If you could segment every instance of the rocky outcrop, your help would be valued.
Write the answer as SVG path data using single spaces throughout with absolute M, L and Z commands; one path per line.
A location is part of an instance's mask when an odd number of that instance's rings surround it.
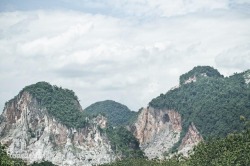
M 196 76 L 192 76 L 194 77 L 190 77 L 189 79 L 185 80 L 184 84 L 188 84 L 194 82 L 198 81 L 197 80 Z
M 182 124 L 181 115 L 177 111 L 173 110 L 159 110 L 149 107 L 150 108 L 145 108 L 141 111 L 135 124 L 131 127 L 131 131 L 132 131 L 134 135 L 139 141 L 141 149 L 145 152 L 145 154 L 149 159 L 158 158 L 164 158 L 164 155 L 169 153 L 169 150 L 178 142 L 180 138 L 180 134 L 182 130 Z M 186 156 L 188 155 L 188 151 L 193 149 L 193 147 L 203 140 L 202 136 L 201 136 L 193 123 L 192 123 L 189 128 L 184 138 L 182 139 L 181 144 L 178 149 L 178 153 L 182 153 Z
M 114 158 L 113 151 L 111 150 L 109 142 L 105 135 L 101 134 L 98 128 L 102 128 L 106 127 L 106 118 L 99 116 L 93 119 L 90 119 L 88 125 L 80 129 L 69 128 L 62 124 L 51 116 L 49 116 L 45 108 L 42 108 L 36 99 L 31 96 L 28 92 L 24 92 L 5 104 L 5 107 L 0 119 L 0 139 L 1 143 L 7 145 L 8 149 L 8 153 L 13 157 L 25 159 L 29 163 L 36 161 L 48 160 L 57 165 L 89 165 L 105 163 L 112 161 Z
M 203 141 L 203 139 L 199 132 L 198 131 L 193 123 L 189 126 L 189 127 L 188 131 L 185 136 L 182 140 L 180 147 L 179 146 L 178 152 L 183 154 L 183 155 L 187 156 L 190 150 L 192 150 L 194 146 L 196 146 L 199 142 Z
M 145 155 L 151 159 L 154 158 L 161 158 L 163 157 L 163 153 L 168 151 L 179 139 L 181 130 L 182 130 L 181 121 L 181 117 L 179 113 L 173 110 L 157 110 L 153 108 L 149 107 L 142 110 L 140 114 L 138 116 L 136 123 L 132 126 L 131 130 L 136 138 L 139 140 L 140 146 L 145 153 Z

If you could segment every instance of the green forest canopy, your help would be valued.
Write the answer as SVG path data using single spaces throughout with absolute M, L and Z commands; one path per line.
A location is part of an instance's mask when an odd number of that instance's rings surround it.
M 169 159 L 161 160 L 148 160 L 144 158 L 129 159 L 125 159 L 120 161 L 117 161 L 113 163 L 103 164 L 103 166 L 139 166 L 137 165 L 144 166 L 246 166 L 250 165 L 250 129 L 249 122 L 245 120 L 245 126 L 242 122 L 244 129 L 237 133 L 233 133 L 229 134 L 224 138 L 217 139 L 213 139 L 208 141 L 199 143 L 195 148 L 192 154 L 187 158 L 186 158 L 181 155 L 177 155 L 173 156 Z
M 79 103 L 78 98 L 72 90 L 64 89 L 60 87 L 50 85 L 49 83 L 45 82 L 38 82 L 38 83 L 31 85 L 25 87 L 21 92 L 22 93 L 26 91 L 30 93 L 33 97 L 35 97 L 41 106 L 46 108 L 49 114 L 56 118 L 58 120 L 63 124 L 69 127 L 81 128 L 87 124 L 85 116 L 82 112 L 81 107 Z
M 182 116 L 183 126 L 184 129 L 181 135 L 181 139 L 186 132 L 192 121 L 206 140 L 210 137 L 223 137 L 232 132 L 241 130 L 243 127 L 242 123 L 240 123 L 239 117 L 242 115 L 248 118 L 250 117 L 250 87 L 246 84 L 242 73 L 240 74 L 235 74 L 232 76 L 225 78 L 221 76 L 216 71 L 215 77 L 201 77 L 195 82 L 190 83 L 181 85 L 179 88 L 172 90 L 153 99 L 148 105 L 152 107 L 158 109 L 174 109 L 179 112 Z M 187 73 L 196 73 L 201 71 L 201 67 L 192 69 L 195 70 Z M 206 66 L 201 72 L 205 72 Z M 195 72 L 197 68 L 199 71 Z
M 126 106 L 117 102 L 110 100 L 107 100 L 103 101 L 97 102 L 84 109 L 84 112 L 88 114 L 89 115 L 103 114 L 108 119 L 108 123 L 112 126 L 123 126 L 128 124 L 133 120 L 135 120 L 137 113 L 133 111 L 132 111 Z
M 207 66 L 197 66 L 193 68 L 193 69 L 186 73 L 180 76 L 179 82 L 180 80 L 180 85 L 181 85 L 187 80 L 190 78 L 195 76 L 197 78 L 203 77 L 204 76 L 209 77 L 220 78 L 218 77 L 223 78 L 224 76 L 219 73 L 218 70 L 214 69 L 213 67 Z
M 139 147 L 138 143 L 134 136 L 126 129 L 122 127 L 114 128 L 111 126 L 121 126 L 127 124 L 131 119 L 135 118 L 136 113 L 129 110 L 126 106 L 116 102 L 108 100 L 103 102 L 98 102 L 93 104 L 84 111 L 82 110 L 77 97 L 73 91 L 71 90 L 60 88 L 62 87 L 53 86 L 46 82 L 39 82 L 37 83 L 26 87 L 19 93 L 29 92 L 32 96 L 36 98 L 41 107 L 45 107 L 50 115 L 51 115 L 68 127 L 81 128 L 87 125 L 86 117 L 93 117 L 99 114 L 105 114 L 110 122 L 110 127 L 104 129 L 106 134 L 112 145 L 112 148 L 116 148 L 117 153 L 121 153 L 122 155 L 128 157 L 132 157 L 128 154 L 132 154 L 136 157 L 143 157 L 143 154 Z M 102 130 L 100 127 L 99 129 L 101 132 Z

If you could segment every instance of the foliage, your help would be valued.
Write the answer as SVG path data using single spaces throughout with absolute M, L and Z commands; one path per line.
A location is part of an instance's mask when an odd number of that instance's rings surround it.
M 81 108 L 77 97 L 73 91 L 71 90 L 60 88 L 62 87 L 53 86 L 46 82 L 38 82 L 38 83 L 25 87 L 21 92 L 27 91 L 35 97 L 41 106 L 46 108 L 49 114 L 56 118 L 58 120 L 65 125 L 69 127 L 81 128 L 88 124 L 86 120 L 85 122 L 85 115 L 81 112 Z
M 121 126 L 128 125 L 131 121 L 135 120 L 136 115 L 137 113 L 133 111 L 132 111 L 126 106 L 114 101 L 110 100 L 106 100 L 106 101 L 97 102 L 84 109 L 84 112 L 90 115 L 104 114 L 105 118 L 106 116 L 108 120 L 108 123 L 112 126 Z
M 35 162 L 32 164 L 30 165 L 33 166 L 57 166 L 52 163 L 48 161 L 44 161 L 39 163 Z
M 223 75 L 222 75 L 218 72 L 219 71 L 209 66 L 198 66 L 196 67 L 195 67 L 190 71 L 180 76 L 180 85 L 182 85 L 185 81 L 194 76 L 200 78 L 198 77 L 202 77 L 202 74 L 206 74 L 207 77 L 222 77 L 223 79 Z
M 210 141 L 200 143 L 194 150 L 194 154 L 191 155 L 189 160 L 188 161 L 188 165 L 191 166 L 198 166 L 196 165 L 205 166 L 226 166 L 230 165 L 239 166 L 245 166 L 250 165 L 250 129 L 248 126 L 248 128 L 240 133 L 229 134 L 226 138 L 220 139 L 214 139 Z
M 4 146 L 0 144 L 0 165 L 3 166 L 26 166 L 27 164 L 21 160 L 20 159 L 16 159 L 9 157 Z
M 137 140 L 130 131 L 123 127 L 115 127 L 117 128 L 112 127 L 108 127 L 106 130 L 107 137 L 108 137 L 111 144 L 111 148 L 113 149 L 116 154 L 121 154 L 121 157 L 124 158 L 142 158 L 144 157 L 144 153 L 140 150 L 139 146 L 139 142 Z
M 249 119 L 250 115 L 250 88 L 246 85 L 242 74 L 236 74 L 232 76 L 227 78 L 217 77 L 202 77 L 195 82 L 194 83 L 184 84 L 180 87 L 176 89 L 168 91 L 165 95 L 162 94 L 150 102 L 149 105 L 157 109 L 172 109 L 176 110 L 181 114 L 182 118 L 183 130 L 181 134 L 181 138 L 183 138 L 191 122 L 193 122 L 202 135 L 206 140 L 213 137 L 225 137 L 229 133 L 231 133 L 235 131 L 239 131 L 243 129 L 243 125 L 238 118 L 242 115 Z M 178 145 L 174 146 L 178 148 Z
M 103 166 L 138 166 L 136 165 L 145 166 L 246 166 L 250 165 L 250 122 L 247 120 L 244 130 L 238 133 L 229 134 L 224 138 L 217 139 L 213 139 L 208 141 L 199 143 L 195 148 L 193 152 L 190 154 L 189 158 L 185 158 L 181 155 L 173 156 L 172 158 L 160 161 L 161 160 L 148 160 L 144 158 L 138 159 L 125 159 L 108 164 L 103 164 Z M 245 119 L 244 117 L 240 119 Z
M 186 166 L 185 162 L 186 161 L 174 158 L 173 158 L 166 160 L 161 161 L 159 160 L 151 160 L 140 158 L 136 158 L 138 159 L 128 159 L 120 160 L 112 163 L 106 164 L 101 165 L 104 166 Z

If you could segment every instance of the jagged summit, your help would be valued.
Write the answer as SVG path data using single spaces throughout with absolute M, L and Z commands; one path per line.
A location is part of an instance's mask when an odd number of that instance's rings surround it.
M 213 68 L 214 67 L 206 66 L 197 66 L 193 68 L 193 69 L 186 73 L 180 76 L 180 85 L 185 84 L 192 82 L 194 82 L 198 79 L 196 78 L 205 77 L 223 77 L 221 78 L 225 77 L 219 73 L 218 70 Z

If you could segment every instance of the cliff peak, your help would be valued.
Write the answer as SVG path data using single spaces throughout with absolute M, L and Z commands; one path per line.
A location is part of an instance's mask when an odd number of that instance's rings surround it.
M 193 69 L 186 73 L 180 76 L 180 85 L 185 84 L 192 82 L 196 82 L 197 78 L 204 77 L 214 77 L 216 78 L 221 77 L 225 77 L 219 73 L 218 70 L 213 68 L 214 67 L 208 66 L 197 66 L 193 68 Z
M 83 127 L 86 122 L 85 123 L 85 118 L 82 112 L 82 109 L 77 96 L 75 95 L 74 91 L 53 85 L 50 84 L 46 82 L 37 82 L 37 83 L 29 85 L 23 88 L 18 95 L 6 103 L 6 104 L 11 103 L 11 101 L 20 99 L 21 96 L 25 93 L 29 93 L 32 97 L 36 99 L 38 106 L 46 110 L 48 114 L 48 116 L 51 116 L 56 119 L 63 124 L 69 127 L 72 127 L 79 128 Z

